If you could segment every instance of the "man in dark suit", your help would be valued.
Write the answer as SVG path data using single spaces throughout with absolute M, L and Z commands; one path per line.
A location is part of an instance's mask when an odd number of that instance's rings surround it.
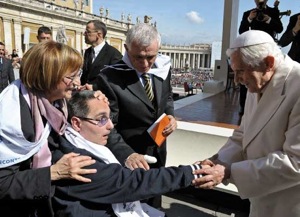
M 129 207 L 130 203 L 125 203 L 135 201 L 135 206 L 139 207 L 138 200 L 182 188 L 190 186 L 194 177 L 192 171 L 200 167 L 197 165 L 151 169 L 147 171 L 143 169 L 136 169 L 132 171 L 126 168 L 122 167 L 109 149 L 105 147 L 108 142 L 108 135 L 114 126 L 110 118 L 110 111 L 108 103 L 103 99 L 95 97 L 95 91 L 83 90 L 75 94 L 68 102 L 69 125 L 65 132 L 64 137 L 53 137 L 57 147 L 52 153 L 54 162 L 60 158 L 62 154 L 72 152 L 90 156 L 97 162 L 89 168 L 97 168 L 98 173 L 87 175 L 93 182 L 83 184 L 72 180 L 55 182 L 56 188 L 53 203 L 54 211 L 56 217 L 65 216 L 75 217 L 92 216 L 116 216 L 112 213 L 117 212 L 116 203 L 120 203 L 121 207 Z M 131 211 L 137 210 L 133 207 Z
M 288 54 L 292 59 L 300 63 L 300 36 L 299 32 L 300 28 L 300 13 L 294 14 L 296 15 L 291 16 L 289 23 L 285 32 L 281 37 L 279 41 L 279 46 L 280 44 L 283 48 L 284 47 L 288 45 L 292 42 L 292 44 Z
M 283 30 L 283 26 L 281 21 L 279 17 L 279 12 L 278 8 L 272 8 L 267 5 L 267 0 L 255 0 L 256 6 L 256 8 L 244 12 L 242 20 L 240 24 L 239 30 L 239 34 L 241 34 L 251 29 L 252 30 L 260 30 L 266 32 L 271 35 L 275 40 L 276 33 L 281 33 Z
M 107 31 L 106 25 L 102 22 L 98 20 L 92 20 L 87 23 L 85 32 L 84 33 L 85 39 L 85 43 L 89 44 L 92 46 L 86 50 L 84 56 L 83 73 L 81 77 L 81 84 L 90 83 L 96 78 L 102 68 L 103 69 L 107 65 L 111 65 L 117 62 L 122 59 L 122 55 L 117 49 L 110 45 L 104 40 L 106 35 Z
M 252 30 L 260 30 L 265 32 L 269 34 L 273 37 L 274 40 L 276 40 L 275 37 L 277 33 L 281 33 L 283 30 L 283 26 L 281 21 L 279 17 L 279 12 L 278 8 L 272 8 L 267 5 L 267 0 L 255 0 L 256 6 L 256 8 L 244 12 L 242 20 L 240 24 L 239 30 L 239 34 L 241 34 L 251 29 Z M 244 109 L 247 92 L 247 88 L 243 85 L 240 85 L 240 109 L 239 114 L 242 115 L 244 114 Z
M 5 44 L 1 42 L 0 43 L 0 93 L 7 87 L 9 83 L 13 82 L 15 79 L 14 73 L 11 60 L 7 59 L 5 56 Z
M 125 48 L 126 52 L 122 61 L 101 71 L 93 87 L 102 91 L 109 99 L 114 124 L 117 131 L 112 132 L 111 137 L 121 135 L 127 144 L 131 146 L 137 153 L 150 155 L 157 158 L 157 163 L 150 165 L 153 168 L 158 168 L 165 165 L 166 161 L 166 141 L 159 147 L 148 134 L 147 130 L 164 112 L 168 117 L 170 122 L 165 128 L 163 132 L 163 136 L 168 136 L 176 129 L 177 125 L 174 115 L 174 111 L 172 93 L 172 89 L 170 83 L 171 72 L 170 58 L 166 56 L 158 54 L 161 41 L 160 36 L 155 27 L 144 23 L 140 23 L 131 28 L 127 33 Z M 121 154 L 114 151 L 117 146 L 110 145 L 109 147 L 117 157 Z M 159 201 L 150 204 L 157 207 L 161 205 Z M 149 76 L 150 81 L 144 79 L 145 74 Z

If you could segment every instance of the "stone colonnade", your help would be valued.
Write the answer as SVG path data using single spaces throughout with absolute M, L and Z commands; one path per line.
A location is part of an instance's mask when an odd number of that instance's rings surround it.
M 187 67 L 196 69 L 199 68 L 210 68 L 210 62 L 211 54 L 199 53 L 190 53 L 172 52 L 159 52 L 170 57 L 171 59 L 171 63 L 173 68 L 183 68 Z

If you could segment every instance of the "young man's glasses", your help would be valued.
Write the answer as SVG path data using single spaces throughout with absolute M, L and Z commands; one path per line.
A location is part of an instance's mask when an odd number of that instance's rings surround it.
M 99 125 L 97 126 L 101 127 L 105 125 L 106 125 L 109 120 L 112 120 L 113 116 L 111 114 L 109 117 L 105 116 L 100 117 L 100 119 L 95 119 L 86 117 L 76 116 L 78 118 L 89 122 L 95 125 Z

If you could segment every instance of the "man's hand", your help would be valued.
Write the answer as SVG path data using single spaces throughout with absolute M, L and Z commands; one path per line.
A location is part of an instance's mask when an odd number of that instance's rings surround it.
M 95 169 L 84 169 L 84 167 L 89 166 L 97 162 L 90 157 L 88 156 L 82 156 L 78 154 L 74 153 L 70 153 L 69 154 L 65 154 L 62 158 L 53 165 L 50 168 L 51 179 L 52 181 L 56 180 L 65 179 L 74 179 L 83 182 L 91 182 L 91 179 L 86 178 L 80 175 L 88 174 L 92 174 L 97 172 L 97 170 Z
M 156 163 L 156 158 L 151 156 L 138 154 L 139 153 L 133 153 L 126 159 L 125 164 L 126 167 L 132 170 L 139 168 L 142 168 L 146 170 L 149 170 L 150 168 L 148 163 Z
M 208 159 L 201 161 L 195 162 L 202 165 L 202 169 L 194 171 L 194 174 L 202 174 L 203 176 L 197 179 L 193 180 L 193 185 L 198 188 L 210 189 L 221 183 L 224 180 L 230 178 L 231 169 L 231 165 L 227 164 L 223 162 L 218 159 L 218 154 L 215 154 L 215 155 Z
M 249 15 L 248 18 L 248 19 L 252 21 L 255 17 L 256 19 L 257 14 L 257 10 L 255 9 L 256 10 L 252 10 Z
M 262 22 L 270 23 L 271 19 L 271 17 L 266 14 L 264 14 L 264 18 L 263 18 Z
M 108 105 L 109 103 L 108 99 L 105 95 L 105 93 L 104 95 L 101 91 L 97 90 L 96 92 L 95 90 L 94 97 L 97 98 L 99 100 L 104 100 L 104 103 L 105 101 Z
M 165 128 L 162 133 L 164 134 L 162 135 L 166 137 L 168 136 L 175 130 L 177 129 L 177 122 L 175 118 L 171 115 L 167 115 L 170 121 L 170 122 Z
M 215 166 L 214 162 L 213 161 L 209 159 L 206 159 L 202 161 L 198 161 L 193 164 L 199 164 L 203 167 L 205 165 L 212 167 Z
M 212 167 L 207 167 L 207 165 L 201 169 L 200 170 L 196 170 L 195 169 L 194 174 L 202 174 L 203 176 L 199 178 L 193 180 L 192 184 L 197 188 L 210 189 L 214 188 L 214 187 L 222 182 L 225 177 L 225 172 L 226 168 L 223 166 L 218 164 Z

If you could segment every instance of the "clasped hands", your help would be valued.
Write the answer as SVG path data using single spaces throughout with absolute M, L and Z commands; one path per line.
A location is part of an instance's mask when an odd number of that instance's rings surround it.
M 194 179 L 191 184 L 197 188 L 207 189 L 211 189 L 222 182 L 224 180 L 228 179 L 230 176 L 230 166 L 227 164 L 217 159 L 205 159 L 207 160 L 199 161 L 195 162 L 195 164 L 199 164 L 203 167 L 202 168 L 193 172 L 195 174 L 199 174 L 203 175 L 200 178 Z
M 248 19 L 252 20 L 256 18 L 257 18 L 258 13 L 257 9 L 253 10 L 252 10 L 249 15 L 248 18 Z M 264 22 L 268 22 L 269 24 L 271 17 L 269 15 L 265 14 L 263 14 L 263 19 L 259 21 Z

